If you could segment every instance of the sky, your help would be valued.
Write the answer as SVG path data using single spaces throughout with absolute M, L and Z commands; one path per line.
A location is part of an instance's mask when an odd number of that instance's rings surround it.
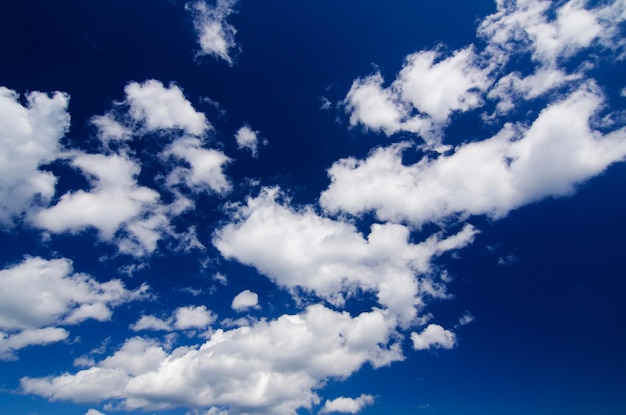
M 365 1 L 139 0 L 79 1 L 8 0 L 0 6 L 0 413 L 36 415 L 162 414 L 166 415 L 441 414 L 626 414 L 626 320 L 624 266 L 626 155 L 626 0 Z

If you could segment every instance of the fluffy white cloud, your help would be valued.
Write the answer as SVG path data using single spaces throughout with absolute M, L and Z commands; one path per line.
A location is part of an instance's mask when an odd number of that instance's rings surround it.
M 256 307 L 258 304 L 258 295 L 250 290 L 244 290 L 234 297 L 231 306 L 233 310 L 239 311 L 243 311 L 250 308 Z
M 26 95 L 25 105 L 21 105 L 19 95 L 14 91 L 0 86 L 0 226 L 10 226 L 14 218 L 25 212 L 29 211 L 38 198 L 44 203 L 54 195 L 56 180 L 53 174 L 40 170 L 41 166 L 58 158 L 61 151 L 59 141 L 69 129 L 70 117 L 67 111 L 69 96 L 58 91 L 50 95 L 40 92 L 32 92 Z
M 92 187 L 89 191 L 80 190 L 63 194 L 55 205 L 37 212 L 33 217 L 34 224 L 53 233 L 76 232 L 92 227 L 98 229 L 100 237 L 107 241 L 114 241 L 117 235 L 117 241 L 120 251 L 136 255 L 140 255 L 154 251 L 163 233 L 168 231 L 169 222 L 157 192 L 147 187 L 138 185 L 136 178 L 140 170 L 138 163 L 125 155 L 79 154 L 71 161 L 72 166 L 81 170 L 88 178 Z M 117 233 L 123 229 L 122 235 Z
M 204 114 L 196 111 L 178 86 L 172 83 L 167 88 L 159 81 L 152 79 L 141 83 L 131 82 L 125 86 L 126 100 L 130 107 L 129 114 L 134 120 L 140 123 L 149 132 L 171 129 L 179 129 L 191 135 L 198 136 L 205 134 L 212 128 Z
M 416 350 L 424 350 L 432 348 L 439 348 L 450 349 L 456 346 L 456 335 L 452 332 L 436 324 L 429 324 L 422 332 L 418 333 L 415 332 L 411 333 L 411 339 L 413 343 L 413 348 Z
M 590 81 L 564 99 L 546 107 L 528 129 L 521 125 L 507 125 L 492 138 L 458 146 L 450 155 L 439 155 L 432 159 L 426 158 L 407 166 L 402 161 L 402 153 L 409 145 L 405 143 L 375 150 L 365 160 L 345 159 L 336 162 L 329 170 L 331 184 L 321 197 L 321 203 L 329 212 L 346 212 L 354 215 L 373 210 L 380 220 L 407 221 L 418 226 L 426 222 L 435 221 L 455 215 L 486 214 L 497 218 L 520 206 L 547 197 L 571 194 L 577 184 L 600 173 L 612 163 L 622 160 L 626 155 L 626 129 L 622 128 L 605 134 L 592 129 L 590 125 L 596 112 L 603 104 L 603 98 L 595 84 Z
M 174 168 L 167 178 L 167 182 L 169 186 L 174 186 L 178 184 L 184 184 L 195 192 L 209 191 L 222 194 L 228 192 L 231 188 L 230 183 L 223 170 L 225 166 L 231 159 L 226 156 L 223 152 L 216 150 L 203 148 L 202 141 L 196 138 L 188 137 L 182 137 L 174 141 L 163 153 L 163 157 L 173 157 L 185 161 L 188 165 L 188 167 L 181 166 Z
M 87 411 L 85 415 L 107 415 L 97 410 L 92 408 Z
M 191 329 L 202 329 L 206 328 L 216 320 L 217 316 L 205 307 L 207 306 L 188 306 L 178 308 L 175 313 L 175 319 L 174 326 L 178 329 L 182 330 Z
M 341 397 L 331 400 L 327 400 L 319 412 L 321 414 L 331 413 L 334 412 L 355 414 L 361 411 L 365 407 L 374 404 L 374 399 L 373 395 L 363 394 L 355 399 L 353 398 Z
M 251 153 L 253 157 L 257 157 L 258 155 L 259 138 L 258 136 L 259 132 L 251 129 L 248 125 L 244 125 L 236 132 L 235 137 L 237 144 L 239 149 L 248 149 Z M 265 141 L 261 141 L 262 145 Z
M 310 408 L 320 400 L 315 392 L 328 378 L 345 378 L 367 363 L 377 368 L 403 358 L 398 345 L 390 342 L 393 332 L 394 322 L 382 310 L 375 310 L 352 317 L 347 313 L 334 311 L 320 305 L 314 305 L 299 314 L 282 316 L 275 320 L 256 322 L 250 326 L 214 332 L 206 343 L 198 347 L 181 347 L 168 352 L 152 341 L 138 338 L 129 339 L 119 351 L 90 368 L 72 374 L 66 373 L 56 377 L 38 378 L 21 378 L 23 392 L 45 396 L 53 400 L 69 400 L 77 402 L 97 402 L 110 399 L 119 400 L 124 409 L 154 409 L 183 406 L 199 410 L 213 408 L 213 413 L 225 410 L 230 414 L 254 413 L 259 414 L 293 415 L 297 408 Z
M 205 329 L 214 322 L 218 317 L 204 306 L 184 306 L 176 309 L 170 317 L 164 320 L 150 315 L 144 315 L 134 324 L 130 328 L 134 331 L 152 330 L 157 331 L 187 330 L 192 329 Z
M 437 139 L 436 131 L 446 124 L 451 113 L 455 111 L 467 111 L 483 104 L 480 94 L 492 83 L 488 75 L 492 68 L 482 67 L 472 47 L 468 47 L 443 58 L 439 51 L 423 51 L 407 56 L 404 66 L 393 83 L 387 88 L 383 87 L 383 79 L 380 73 L 361 79 L 356 79 L 343 102 L 350 115 L 350 122 L 352 126 L 360 124 L 373 130 L 382 130 L 388 135 L 401 131 L 407 131 L 419 134 L 427 140 Z
M 91 124 L 97 128 L 98 132 L 98 137 L 102 143 L 107 144 L 113 141 L 125 141 L 132 138 L 132 131 L 130 127 L 124 125 L 118 121 L 112 113 L 108 113 L 101 116 L 95 116 L 91 118 Z
M 425 295 L 445 296 L 445 288 L 430 272 L 430 262 L 433 257 L 449 250 L 461 248 L 472 241 L 475 231 L 471 226 L 467 226 L 457 234 L 446 238 L 437 234 L 418 244 L 409 243 L 409 228 L 395 224 L 374 224 L 366 239 L 352 224 L 318 216 L 310 206 L 297 210 L 278 202 L 279 189 L 262 189 L 258 198 L 249 198 L 246 205 L 240 205 L 233 217 L 233 222 L 216 231 L 213 242 L 224 258 L 233 258 L 244 264 L 251 265 L 281 286 L 291 288 L 300 287 L 311 291 L 338 306 L 343 304 L 346 296 L 358 289 L 375 292 L 380 303 L 397 315 L 403 324 L 411 324 L 415 318 Z
M 187 3 L 186 8 L 192 15 L 193 19 L 193 23 L 197 33 L 200 48 L 199 55 L 209 55 L 216 58 L 220 58 L 232 65 L 233 61 L 232 53 L 236 46 L 235 38 L 236 30 L 233 26 L 226 21 L 227 17 L 234 12 L 234 7 L 238 0 L 217 0 L 215 6 L 210 6 L 204 1 L 196 1 L 192 3 Z
M 126 289 L 120 279 L 101 283 L 84 274 L 73 273 L 71 261 L 64 259 L 47 260 L 35 257 L 28 257 L 18 264 L 0 270 L 0 330 L 4 330 L 0 337 L 0 358 L 13 358 L 12 352 L 30 345 L 51 343 L 65 339 L 68 334 L 66 330 L 55 326 L 76 324 L 88 319 L 103 321 L 110 320 L 113 307 L 123 303 L 144 298 L 148 289 L 145 285 L 136 290 L 131 291 Z

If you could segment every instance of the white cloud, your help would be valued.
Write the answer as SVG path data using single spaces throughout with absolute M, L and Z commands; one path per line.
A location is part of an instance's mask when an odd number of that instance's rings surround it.
M 46 202 L 55 194 L 56 177 L 51 173 L 40 170 L 41 166 L 58 158 L 61 150 L 59 141 L 69 129 L 70 117 L 67 111 L 69 96 L 58 91 L 50 95 L 36 91 L 27 94 L 25 105 L 21 105 L 19 95 L 14 91 L 0 86 L 0 226 L 11 226 L 14 218 L 25 212 L 29 212 L 37 201 Z
M 169 221 L 166 216 L 165 208 L 159 203 L 160 196 L 156 191 L 137 184 L 136 179 L 140 169 L 138 163 L 125 155 L 82 154 L 78 152 L 71 162 L 72 166 L 81 170 L 87 177 L 92 187 L 89 191 L 80 190 L 63 194 L 55 205 L 37 212 L 32 218 L 35 225 L 54 233 L 70 232 L 75 233 L 90 227 L 98 229 L 100 238 L 109 242 L 114 241 L 118 232 L 123 229 L 125 234 L 119 236 L 117 241 L 120 251 L 139 256 L 154 251 L 163 233 L 169 230 Z
M 458 324 L 461 326 L 469 324 L 475 320 L 475 318 L 471 313 L 467 312 L 460 317 L 459 320 Z
M 146 330 L 159 331 L 185 330 L 194 329 L 205 329 L 214 322 L 218 317 L 204 306 L 184 306 L 176 309 L 169 318 L 164 320 L 154 316 L 148 315 L 142 315 L 137 322 L 130 326 L 131 330 L 136 331 L 142 331 Z
M 160 319 L 154 316 L 148 315 L 142 315 L 138 321 L 130 326 L 130 329 L 134 331 L 152 330 L 157 331 L 170 331 L 171 327 L 170 322 Z
M 250 290 L 244 290 L 234 297 L 231 306 L 233 310 L 239 311 L 243 311 L 247 309 L 257 307 L 258 305 L 258 295 Z
M 233 13 L 237 0 L 217 0 L 215 6 L 210 6 L 204 1 L 198 1 L 186 4 L 186 9 L 193 15 L 193 21 L 197 34 L 200 48 L 199 55 L 209 55 L 215 58 L 220 58 L 233 65 L 233 50 L 236 49 L 235 35 L 237 31 L 231 24 L 226 21 L 227 17 Z
M 113 307 L 123 303 L 141 299 L 145 297 L 147 286 L 143 286 L 134 291 L 127 290 L 119 279 L 101 283 L 84 274 L 72 273 L 71 261 L 64 259 L 47 260 L 36 257 L 27 257 L 20 263 L 0 270 L 0 330 L 5 330 L 0 337 L 0 359 L 13 357 L 13 352 L 29 345 L 44 344 L 64 340 L 68 335 L 66 330 L 55 326 L 76 324 L 88 319 L 103 321 L 110 320 Z
M 246 205 L 240 205 L 233 215 L 233 221 L 215 232 L 213 243 L 225 258 L 233 258 L 244 264 L 251 265 L 281 286 L 291 288 L 300 287 L 310 291 L 340 307 L 356 288 L 375 292 L 381 305 L 389 309 L 405 324 L 410 324 L 416 317 L 424 295 L 445 296 L 445 287 L 431 274 L 430 261 L 433 257 L 449 250 L 461 248 L 472 241 L 475 231 L 471 226 L 467 226 L 457 234 L 446 238 L 437 234 L 418 244 L 409 243 L 409 228 L 395 224 L 374 224 L 369 235 L 365 239 L 352 224 L 333 220 L 317 215 L 310 206 L 297 210 L 278 202 L 279 190 L 265 188 L 257 198 L 249 198 Z
M 252 156 L 256 158 L 258 155 L 258 150 L 259 142 L 265 145 L 265 141 L 262 140 L 260 141 L 258 136 L 259 132 L 251 129 L 248 125 L 244 125 L 236 132 L 235 137 L 237 144 L 239 149 L 247 149 L 251 152 Z
M 216 320 L 216 315 L 204 306 L 189 306 L 178 308 L 175 313 L 175 319 L 174 326 L 178 329 L 182 330 L 193 329 L 202 329 L 206 328 Z
M 549 196 L 559 196 L 571 194 L 576 185 L 600 173 L 611 164 L 624 159 L 626 155 L 626 129 L 622 128 L 606 134 L 594 130 L 589 126 L 596 112 L 603 104 L 603 99 L 596 85 L 589 82 L 564 99 L 545 108 L 529 128 L 522 125 L 507 125 L 492 138 L 458 146 L 450 155 L 439 155 L 432 159 L 426 158 L 407 166 L 402 161 L 402 153 L 410 146 L 406 143 L 374 150 L 365 160 L 345 159 L 336 162 L 329 170 L 331 185 L 321 194 L 320 203 L 330 212 L 345 212 L 355 215 L 374 210 L 380 220 L 407 221 L 417 226 L 456 215 L 486 214 L 496 218 L 501 217 L 513 209 Z
M 361 411 L 365 407 L 374 404 L 374 399 L 373 395 L 363 394 L 355 399 L 353 398 L 341 397 L 331 400 L 327 400 L 319 412 L 321 414 L 331 413 L 334 412 L 355 414 Z
M 207 191 L 222 194 L 227 192 L 231 189 L 231 185 L 223 170 L 226 164 L 231 161 L 223 152 L 212 149 L 206 149 L 202 147 L 202 143 L 199 139 L 190 137 L 183 137 L 175 140 L 163 153 L 163 157 L 173 157 L 185 161 L 190 167 L 183 167 L 181 166 L 174 168 L 167 178 L 167 182 L 169 186 L 174 186 L 181 183 L 185 185 L 195 192 Z
M 198 410 L 214 408 L 212 414 L 227 410 L 229 414 L 255 413 L 259 414 L 292 415 L 297 408 L 310 408 L 320 400 L 315 392 L 327 379 L 347 377 L 367 363 L 377 368 L 403 358 L 398 344 L 389 342 L 393 333 L 393 322 L 379 309 L 352 317 L 347 313 L 336 312 L 320 305 L 313 305 L 300 314 L 282 316 L 275 320 L 254 322 L 251 326 L 215 331 L 206 343 L 198 347 L 181 346 L 169 353 L 152 341 L 138 338 L 129 339 L 119 351 L 90 368 L 54 377 L 20 379 L 25 393 L 45 396 L 52 400 L 69 400 L 77 402 L 98 402 L 111 399 L 120 401 L 121 408 L 129 410 L 140 408 L 147 410 L 183 406 Z
M 85 415 L 107 415 L 95 409 L 89 409 L 86 413 Z
M 192 136 L 201 136 L 205 134 L 212 128 L 203 113 L 197 112 L 185 97 L 181 89 L 172 82 L 167 88 L 159 81 L 152 79 L 141 83 L 131 82 L 125 86 L 126 101 L 130 107 L 129 114 L 135 121 L 140 123 L 149 132 L 171 129 L 179 129 Z
M 102 143 L 107 144 L 113 141 L 124 141 L 132 139 L 132 129 L 120 123 L 111 112 L 101 116 L 95 116 L 91 118 L 91 124 L 98 128 L 98 137 Z
M 430 324 L 419 334 L 415 332 L 411 333 L 411 339 L 413 343 L 413 348 L 416 350 L 424 350 L 432 348 L 439 348 L 450 349 L 456 346 L 456 335 L 452 332 L 436 324 Z

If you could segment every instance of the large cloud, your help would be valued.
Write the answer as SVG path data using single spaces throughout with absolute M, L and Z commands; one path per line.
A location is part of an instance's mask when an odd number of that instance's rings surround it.
M 73 273 L 71 261 L 64 259 L 47 260 L 36 257 L 29 257 L 16 265 L 0 270 L 0 331 L 0 359 L 14 358 L 13 352 L 29 345 L 42 344 L 63 340 L 70 334 L 65 329 L 55 326 L 76 324 L 88 319 L 103 321 L 110 320 L 113 307 L 126 302 L 145 298 L 147 287 L 145 285 L 136 290 L 127 290 L 119 279 L 101 283 L 84 274 Z
M 69 99 L 68 95 L 58 92 L 49 95 L 41 92 L 32 92 L 26 95 L 26 104 L 22 105 L 18 94 L 14 91 L 0 86 L 0 226 L 10 226 L 16 216 L 29 211 L 38 198 L 43 202 L 48 201 L 55 193 L 56 177 L 51 173 L 40 170 L 41 166 L 51 162 L 58 158 L 61 151 L 59 141 L 69 129 L 70 119 L 67 109 Z
M 351 158 L 338 161 L 329 170 L 331 184 L 321 197 L 321 203 L 329 212 L 345 212 L 356 215 L 373 210 L 381 220 L 406 221 L 418 226 L 426 222 L 439 220 L 454 215 L 486 214 L 497 218 L 520 206 L 547 197 L 571 194 L 577 184 L 600 173 L 612 163 L 623 160 L 626 155 L 626 128 L 621 128 L 605 134 L 590 127 L 596 113 L 603 105 L 602 95 L 594 83 L 589 82 L 563 100 L 552 104 L 542 111 L 529 128 L 520 125 L 507 125 L 497 134 L 491 138 L 458 146 L 450 155 L 439 155 L 433 159 L 425 158 L 414 164 L 404 165 L 401 154 L 407 147 L 407 143 L 374 150 L 364 161 Z
M 391 224 L 374 224 L 367 238 L 357 231 L 354 225 L 319 216 L 309 207 L 298 210 L 277 201 L 279 189 L 264 189 L 258 197 L 249 199 L 247 204 L 239 206 L 233 222 L 216 231 L 213 243 L 224 257 L 237 259 L 241 263 L 251 265 L 281 286 L 292 288 L 300 287 L 310 291 L 341 307 L 346 297 L 360 289 L 375 292 L 381 305 L 389 309 L 406 325 L 413 323 L 425 295 L 442 296 L 445 290 L 431 273 L 430 262 L 433 257 L 449 250 L 461 248 L 472 241 L 476 231 L 469 225 L 457 234 L 446 238 L 437 234 L 420 243 L 409 243 L 409 229 L 401 225 Z
M 227 409 L 230 414 L 254 413 L 259 414 L 294 414 L 297 408 L 311 408 L 320 401 L 315 391 L 329 378 L 345 378 L 367 363 L 377 368 L 403 358 L 397 344 L 391 342 L 395 321 L 382 311 L 375 310 L 352 317 L 347 313 L 334 311 L 320 305 L 313 305 L 300 314 L 284 315 L 272 321 L 257 321 L 253 325 L 229 330 L 218 330 L 200 347 L 181 347 L 169 352 L 153 341 L 139 338 L 131 338 L 114 354 L 92 367 L 75 373 L 45 378 L 22 378 L 21 383 L 24 392 L 45 396 L 53 400 L 69 400 L 77 402 L 96 402 L 112 399 L 120 401 L 122 408 L 130 410 L 135 408 L 152 409 L 182 406 L 198 409 L 216 407 Z

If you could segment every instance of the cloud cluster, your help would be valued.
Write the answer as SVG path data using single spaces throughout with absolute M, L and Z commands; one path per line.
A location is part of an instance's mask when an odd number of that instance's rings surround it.
M 101 283 L 84 274 L 73 273 L 71 260 L 63 259 L 46 260 L 36 257 L 27 257 L 20 263 L 0 270 L 0 359 L 10 359 L 15 358 L 14 352 L 29 345 L 45 344 L 65 340 L 69 335 L 68 331 L 60 326 L 74 325 L 89 319 L 105 322 L 111 318 L 113 308 L 123 303 L 144 299 L 147 293 L 147 284 L 135 290 L 127 290 L 121 281 L 116 279 Z
M 399 345 L 392 340 L 394 322 L 382 310 L 375 310 L 352 317 L 346 312 L 337 312 L 320 305 L 312 305 L 300 314 L 284 315 L 272 321 L 261 320 L 247 327 L 215 331 L 204 344 L 197 347 L 181 347 L 168 351 L 154 341 L 136 337 L 127 340 L 118 351 L 91 367 L 73 374 L 67 373 L 55 377 L 39 378 L 22 378 L 21 383 L 24 392 L 45 396 L 52 400 L 70 400 L 76 402 L 118 401 L 121 409 L 130 410 L 140 408 L 150 410 L 162 409 L 183 405 L 195 409 L 228 408 L 228 413 L 233 415 L 246 413 L 291 415 L 299 408 L 311 408 L 320 401 L 315 391 L 323 386 L 324 381 L 331 378 L 346 378 L 366 364 L 378 367 L 403 359 Z M 363 396 L 357 405 L 368 404 L 369 398 Z M 347 408 L 340 403 L 330 404 L 330 408 Z
M 391 311 L 406 326 L 413 324 L 421 308 L 424 296 L 445 296 L 445 288 L 431 271 L 430 263 L 432 258 L 447 251 L 460 248 L 470 243 L 476 232 L 469 224 L 457 234 L 447 237 L 437 234 L 418 244 L 409 243 L 409 229 L 401 225 L 389 223 L 373 225 L 366 239 L 352 224 L 320 216 L 309 206 L 298 210 L 278 201 L 281 192 L 276 188 L 264 188 L 258 197 L 248 199 L 247 203 L 239 206 L 233 216 L 234 220 L 215 232 L 213 242 L 224 258 L 233 258 L 244 264 L 253 266 L 261 273 L 269 277 L 279 285 L 290 289 L 301 288 L 312 292 L 337 306 L 342 306 L 346 298 L 361 290 L 375 292 L 380 304 Z
M 610 165 L 626 158 L 626 128 L 620 128 L 604 134 L 591 126 L 597 111 L 603 107 L 603 96 L 594 82 L 588 82 L 562 100 L 553 103 L 543 110 L 529 127 L 519 124 L 507 124 L 492 138 L 460 145 L 449 154 L 439 154 L 433 159 L 426 157 L 413 164 L 403 164 L 402 155 L 411 144 L 404 143 L 376 149 L 364 160 L 349 158 L 338 161 L 327 171 L 332 182 L 320 199 L 324 208 L 331 212 L 345 212 L 356 215 L 373 210 L 379 219 L 399 222 L 406 221 L 417 226 L 456 215 L 463 216 L 485 214 L 497 218 L 520 206 L 551 196 L 560 196 L 572 193 L 576 185 L 600 173 Z
M 388 87 L 384 87 L 384 79 L 379 72 L 354 81 L 343 102 L 352 126 L 361 125 L 374 131 L 381 131 L 388 135 L 403 131 L 415 133 L 436 148 L 442 139 L 442 132 L 453 112 L 463 112 L 482 107 L 486 101 L 496 102 L 496 112 L 487 118 L 501 116 L 514 109 L 517 99 L 531 100 L 558 88 L 584 79 L 595 64 L 590 58 L 569 73 L 565 65 L 582 51 L 594 45 L 613 51 L 621 57 L 624 52 L 624 41 L 618 26 L 626 19 L 625 7 L 622 1 L 616 1 L 604 6 L 589 8 L 584 0 L 573 0 L 557 5 L 547 0 L 496 0 L 497 11 L 482 21 L 476 33 L 484 43 L 480 46 L 470 45 L 446 55 L 439 49 L 420 51 L 407 56 L 402 69 Z M 513 56 L 530 54 L 532 73 L 510 72 L 507 65 Z
M 142 331 L 146 330 L 161 331 L 186 330 L 202 330 L 207 328 L 216 321 L 217 317 L 214 313 L 206 308 L 203 304 L 202 306 L 186 306 L 177 308 L 169 318 L 163 319 L 150 315 L 142 315 L 139 320 L 130 327 L 133 331 Z

